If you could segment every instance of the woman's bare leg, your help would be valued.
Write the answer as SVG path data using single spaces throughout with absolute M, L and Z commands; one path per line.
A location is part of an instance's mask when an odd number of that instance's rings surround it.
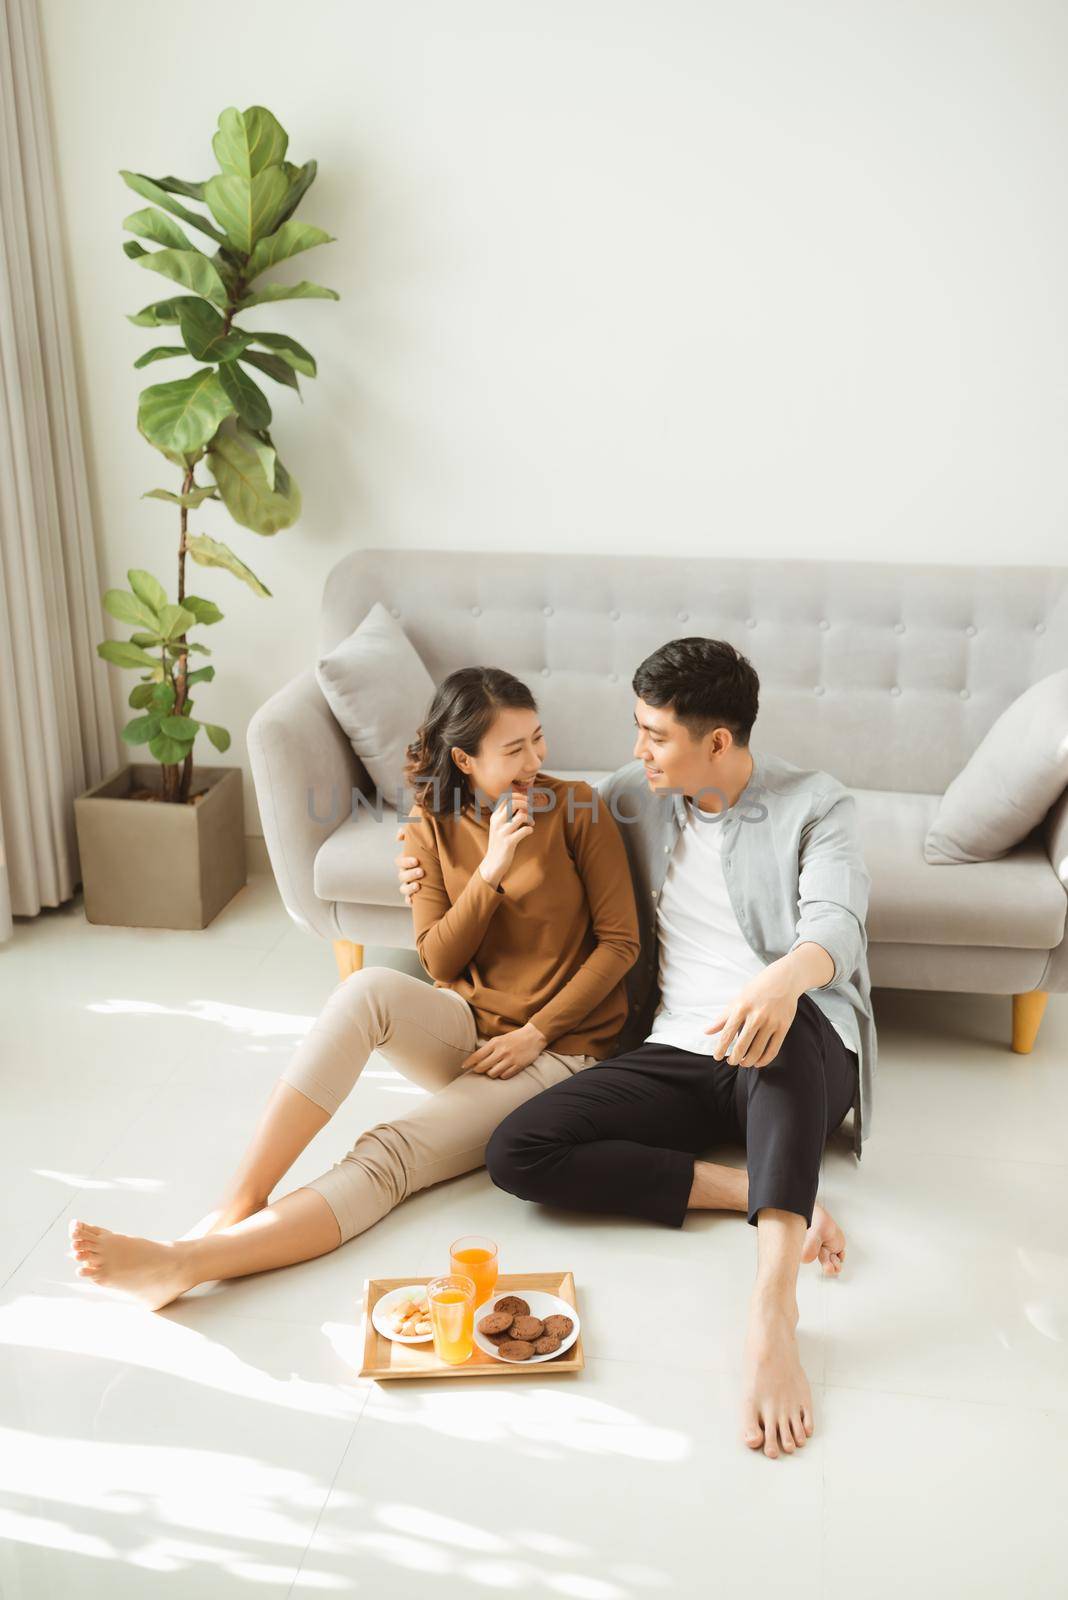
M 300 1188 L 243 1220 L 198 1239 L 165 1242 L 123 1235 L 73 1219 L 69 1224 L 70 1255 L 80 1263 L 76 1276 L 129 1296 L 150 1310 L 158 1310 L 201 1282 L 237 1277 L 290 1265 L 329 1253 L 341 1244 L 341 1230 L 328 1202 L 313 1189 Z
M 230 1227 L 264 1209 L 274 1189 L 317 1132 L 330 1120 L 331 1113 L 281 1079 L 275 1085 L 248 1146 L 233 1175 L 218 1208 L 203 1219 L 178 1242 L 194 1240 Z

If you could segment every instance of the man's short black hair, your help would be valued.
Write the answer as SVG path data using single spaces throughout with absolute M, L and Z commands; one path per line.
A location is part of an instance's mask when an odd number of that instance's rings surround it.
M 636 695 L 651 707 L 670 710 L 696 740 L 720 725 L 729 728 L 737 745 L 747 747 L 758 709 L 759 679 L 750 662 L 728 642 L 702 637 L 690 637 L 669 641 L 644 660 L 633 677 L 632 687 Z

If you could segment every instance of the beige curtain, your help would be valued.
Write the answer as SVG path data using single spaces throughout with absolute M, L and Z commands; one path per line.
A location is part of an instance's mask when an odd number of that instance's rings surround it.
M 95 641 L 105 636 L 74 375 L 74 355 L 63 263 L 63 243 L 38 22 L 34 0 L 0 0 L 0 941 L 12 933 L 12 916 L 32 916 L 71 898 L 80 880 L 73 815 L 73 798 L 121 764 L 104 663 L 96 656 Z

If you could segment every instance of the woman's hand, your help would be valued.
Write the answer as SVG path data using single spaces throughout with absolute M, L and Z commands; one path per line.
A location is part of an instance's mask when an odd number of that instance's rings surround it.
M 502 795 L 490 818 L 488 843 L 479 871 L 484 880 L 496 889 L 511 864 L 519 842 L 533 833 L 533 824 L 530 818 L 528 796 L 525 792 L 508 790 Z
M 547 1038 L 530 1023 L 523 1027 L 485 1042 L 461 1063 L 462 1069 L 496 1078 L 511 1078 L 537 1059 L 548 1043 Z
M 400 891 L 410 905 L 412 897 L 421 889 L 420 879 L 424 876 L 424 870 L 419 864 L 418 858 L 414 856 L 399 855 L 393 859 L 397 868 Z M 397 831 L 396 840 L 402 845 L 405 841 L 405 831 L 403 827 Z

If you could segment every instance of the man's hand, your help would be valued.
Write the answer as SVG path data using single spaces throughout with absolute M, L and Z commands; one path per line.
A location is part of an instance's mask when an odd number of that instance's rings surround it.
M 511 1078 L 532 1063 L 542 1053 L 548 1042 L 545 1036 L 530 1023 L 523 1027 L 485 1042 L 460 1064 L 463 1069 L 497 1078 Z
M 400 891 L 408 903 L 421 887 L 419 880 L 424 876 L 424 872 L 418 862 L 418 857 L 399 855 L 394 860 L 397 867 Z M 398 842 L 403 844 L 405 840 L 405 829 L 401 827 L 395 837 Z
M 834 973 L 834 962 L 826 950 L 814 942 L 806 941 L 778 960 L 771 963 L 741 989 L 731 1004 L 704 1032 L 721 1034 L 712 1056 L 733 1066 L 761 1068 L 774 1062 L 796 1013 L 798 997 L 809 988 L 828 982 Z

